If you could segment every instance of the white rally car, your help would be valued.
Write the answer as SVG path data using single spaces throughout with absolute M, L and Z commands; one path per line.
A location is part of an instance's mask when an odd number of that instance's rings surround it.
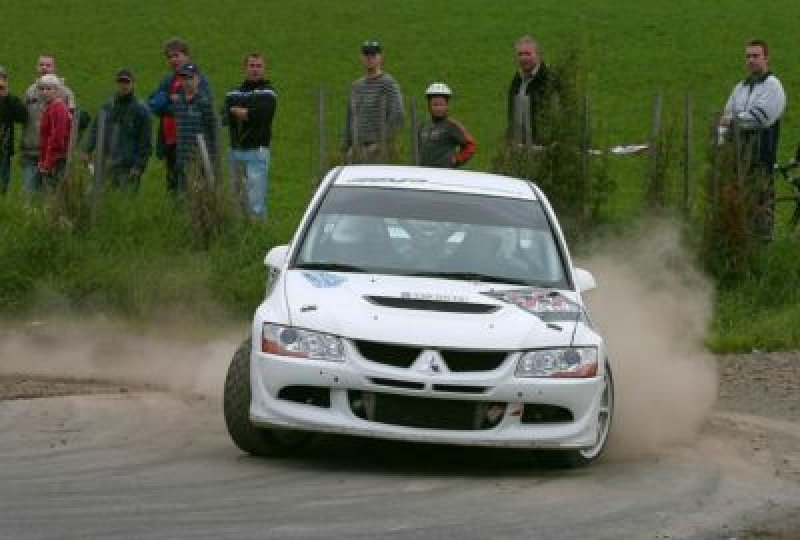
M 274 247 L 265 258 L 269 273 L 266 297 L 254 315 L 251 338 L 235 353 L 225 383 L 224 409 L 227 428 L 236 446 L 250 454 L 262 455 L 295 449 L 315 433 L 332 433 L 420 442 L 542 449 L 571 465 L 586 465 L 598 457 L 605 447 L 614 410 L 612 374 L 603 339 L 589 321 L 580 293 L 596 286 L 592 275 L 573 266 L 555 215 L 543 193 L 531 182 L 496 175 L 452 170 L 380 165 L 339 167 L 331 171 L 320 185 L 290 245 Z

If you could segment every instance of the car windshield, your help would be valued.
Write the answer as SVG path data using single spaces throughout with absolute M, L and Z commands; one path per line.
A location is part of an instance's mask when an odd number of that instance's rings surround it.
M 411 189 L 336 186 L 327 193 L 303 239 L 293 266 L 297 268 L 435 277 L 560 288 L 568 288 L 563 261 L 552 230 L 539 201 L 481 195 Z

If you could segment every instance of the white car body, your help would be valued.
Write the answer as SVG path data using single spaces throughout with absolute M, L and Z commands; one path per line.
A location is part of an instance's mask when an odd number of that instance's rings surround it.
M 595 447 L 607 426 L 598 425 L 599 412 L 604 406 L 607 364 L 604 340 L 590 324 L 580 292 L 595 287 L 590 273 L 573 267 L 560 227 L 545 196 L 530 182 L 491 174 L 400 166 L 347 166 L 332 170 L 321 183 L 290 245 L 273 248 L 265 260 L 271 275 L 265 300 L 256 311 L 253 322 L 250 367 L 251 400 L 248 418 L 255 426 L 434 443 L 552 449 L 585 449 Z M 333 188 L 381 188 L 388 197 L 402 194 L 400 190 L 486 197 L 473 199 L 484 204 L 502 200 L 539 202 L 549 223 L 564 269 L 564 286 L 557 290 L 467 279 L 296 268 L 302 244 L 324 198 Z M 264 351 L 264 323 L 313 331 L 337 337 L 344 353 L 341 361 L 289 357 Z M 521 358 L 530 351 L 571 347 L 596 349 L 596 369 L 590 376 L 574 377 L 519 376 Z M 578 312 L 571 320 L 547 320 L 525 308 L 531 297 L 543 302 L 562 302 Z M 399 227 L 389 226 L 389 237 L 402 243 L 408 235 Z M 447 238 L 448 246 L 465 242 L 458 232 Z M 513 240 L 529 246 L 530 240 Z

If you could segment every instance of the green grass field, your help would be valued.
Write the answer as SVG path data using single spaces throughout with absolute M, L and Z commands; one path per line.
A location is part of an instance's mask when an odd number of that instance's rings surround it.
M 469 168 L 487 169 L 505 124 L 505 93 L 514 69 L 512 44 L 519 35 L 530 33 L 539 39 L 546 60 L 556 60 L 577 46 L 584 54 L 590 68 L 590 90 L 598 138 L 612 144 L 643 141 L 649 132 L 652 94 L 663 91 L 667 122 L 679 123 L 683 94 L 690 90 L 694 101 L 695 147 L 694 181 L 703 181 L 703 138 L 712 114 L 721 108 L 734 82 L 743 75 L 743 42 L 757 36 L 771 43 L 771 64 L 790 96 L 783 124 L 781 158 L 789 158 L 800 139 L 799 112 L 792 99 L 800 88 L 800 70 L 795 69 L 800 3 L 788 0 L 775 0 L 757 9 L 744 0 L 709 2 L 690 0 L 657 3 L 626 0 L 515 2 L 485 2 L 313 0 L 229 2 L 202 0 L 172 2 L 7 0 L 3 4 L 4 36 L 0 43 L 0 62 L 10 70 L 12 91 L 21 92 L 33 79 L 35 61 L 41 50 L 57 53 L 60 74 L 74 91 L 81 106 L 93 112 L 111 92 L 114 70 L 129 66 L 137 74 L 137 93 L 145 98 L 167 69 L 160 45 L 168 36 L 179 35 L 190 42 L 194 59 L 208 75 L 217 98 L 241 79 L 241 57 L 253 49 L 267 52 L 270 76 L 280 95 L 272 151 L 269 224 L 231 230 L 206 253 L 189 245 L 185 222 L 163 203 L 163 168 L 154 159 L 147 172 L 142 194 L 132 205 L 117 201 L 107 205 L 104 226 L 81 238 L 56 239 L 36 212 L 22 211 L 16 192 L 0 204 L 0 306 L 13 313 L 58 304 L 117 311 L 130 316 L 147 316 L 166 302 L 191 304 L 198 297 L 211 297 L 242 317 L 258 302 L 263 284 L 261 260 L 269 245 L 289 239 L 316 181 L 316 95 L 321 86 L 328 93 L 328 136 L 332 141 L 340 134 L 349 82 L 361 73 L 358 48 L 362 40 L 375 37 L 384 44 L 386 69 L 398 79 L 407 98 L 414 97 L 422 109 L 422 94 L 429 81 L 444 80 L 457 92 L 451 110 L 478 138 L 479 151 Z M 794 251 L 799 247 L 783 225 L 758 277 L 720 291 L 710 344 L 717 350 L 798 347 L 800 339 Z M 610 161 L 619 189 L 606 210 L 609 220 L 622 227 L 637 227 L 646 158 L 631 156 Z

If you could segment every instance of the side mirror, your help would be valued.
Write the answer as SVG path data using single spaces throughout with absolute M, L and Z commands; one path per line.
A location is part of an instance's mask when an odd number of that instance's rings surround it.
M 587 270 L 580 268 L 574 268 L 575 285 L 580 293 L 586 292 L 596 288 L 596 281 L 592 274 Z
M 289 245 L 280 245 L 272 248 L 266 255 L 264 261 L 265 266 L 271 269 L 280 270 L 285 263 L 288 252 Z

